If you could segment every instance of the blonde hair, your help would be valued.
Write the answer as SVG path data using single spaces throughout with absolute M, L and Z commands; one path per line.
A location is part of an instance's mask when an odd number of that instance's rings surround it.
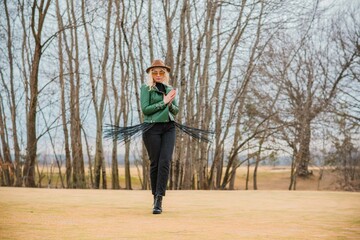
M 162 83 L 166 84 L 164 85 L 169 85 L 169 80 L 170 78 L 169 73 L 166 68 L 158 67 L 154 67 L 156 68 L 151 69 L 148 74 L 148 78 L 147 85 L 148 85 L 150 89 L 154 87 L 155 86 L 155 82 L 152 76 L 152 71 L 155 69 L 160 69 L 164 71 L 165 73 L 164 77 L 164 81 Z

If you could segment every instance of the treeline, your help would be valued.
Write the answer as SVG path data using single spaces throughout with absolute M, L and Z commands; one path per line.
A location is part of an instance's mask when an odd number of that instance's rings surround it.
M 341 4 L 294 0 L 192 1 L 151 1 L 25 0 L 11 1 L 3 0 L 0 9 L 0 46 L 1 52 L 0 87 L 0 177 L 1 185 L 34 187 L 38 186 L 36 173 L 41 151 L 49 151 L 55 158 L 52 162 L 58 169 L 62 188 L 108 188 L 106 166 L 111 165 L 111 187 L 119 190 L 118 151 L 124 151 L 126 189 L 131 189 L 130 154 L 136 154 L 142 171 L 141 183 L 143 189 L 149 189 L 149 161 L 145 150 L 137 141 L 119 145 L 115 140 L 110 143 L 103 140 L 103 130 L 106 123 L 128 126 L 142 122 L 139 98 L 139 88 L 146 80 L 145 70 L 154 58 L 162 58 L 172 68 L 171 84 L 178 89 L 179 112 L 177 121 L 197 128 L 215 130 L 212 143 L 198 142 L 178 132 L 171 170 L 169 189 L 233 189 L 237 170 L 242 164 L 254 165 L 253 186 L 258 189 L 256 177 L 259 165 L 266 159 L 275 160 L 282 155 L 292 156 L 292 168 L 288 189 L 296 189 L 296 178 L 311 176 L 310 167 L 316 162 L 323 166 L 336 166 L 344 187 L 357 185 L 360 177 L 359 168 L 360 162 L 358 141 L 360 113 L 360 29 L 359 4 L 351 1 Z M 104 156 L 110 153 L 112 163 L 107 163 Z M 65 160 L 58 158 L 60 154 L 65 156 Z

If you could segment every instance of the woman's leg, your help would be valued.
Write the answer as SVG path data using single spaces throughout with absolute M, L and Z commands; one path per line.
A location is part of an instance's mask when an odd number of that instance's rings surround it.
M 161 148 L 158 163 L 158 174 L 157 176 L 156 195 L 165 196 L 166 189 L 169 175 L 170 164 L 172 157 L 174 147 L 175 143 L 175 127 L 173 123 L 169 123 L 164 125 L 164 131 L 161 138 L 162 138 L 161 143 Z
M 159 128 L 159 126 L 155 125 L 150 129 L 144 133 L 143 138 L 144 143 L 148 153 L 150 160 L 150 176 L 152 193 L 155 197 L 156 191 L 158 172 L 158 165 L 161 147 L 161 132 Z

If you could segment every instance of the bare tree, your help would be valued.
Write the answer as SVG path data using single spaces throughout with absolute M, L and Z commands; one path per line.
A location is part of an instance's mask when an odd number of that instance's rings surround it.
M 308 169 L 310 160 L 310 152 L 309 148 L 311 139 L 311 123 L 321 112 L 325 111 L 335 97 L 339 85 L 345 78 L 349 69 L 359 56 L 358 50 L 355 45 L 346 47 L 346 51 L 342 46 L 340 50 L 345 55 L 343 59 L 339 59 L 339 68 L 335 67 L 328 68 L 328 62 L 334 56 L 329 56 L 323 59 L 318 59 L 319 53 L 311 53 L 310 47 L 303 52 L 303 56 L 299 57 L 297 67 L 292 70 L 296 83 L 286 79 L 285 88 L 290 99 L 291 103 L 294 108 L 298 126 L 297 127 L 299 134 L 299 150 L 295 160 L 297 175 L 302 176 L 306 176 L 311 173 Z M 316 67 L 320 65 L 321 69 L 317 70 Z
M 48 1 L 42 0 L 39 2 L 35 0 L 32 5 L 31 28 L 33 36 L 35 43 L 30 74 L 30 84 L 29 82 L 30 94 L 29 107 L 27 115 L 27 156 L 23 172 L 25 186 L 30 187 L 35 187 L 35 163 L 37 151 L 36 121 L 37 106 L 38 96 L 38 80 L 39 68 L 43 45 L 41 41 L 42 32 L 46 15 L 50 5 L 51 1 L 49 0 Z
M 0 131 L 1 145 L 3 153 L 3 158 L 1 158 L 1 160 L 2 176 L 4 178 L 3 182 L 5 186 L 12 186 L 14 182 L 14 167 L 11 158 L 10 148 L 9 147 L 8 142 L 6 122 L 4 120 L 3 101 L 1 95 L 0 96 Z
M 109 102 L 109 110 L 111 121 L 113 118 L 113 123 L 118 126 L 120 122 L 121 112 L 119 110 L 119 93 L 115 79 L 115 70 L 118 59 L 117 58 L 119 53 L 121 55 L 120 47 L 121 39 L 122 34 L 119 28 L 120 24 L 120 18 L 121 14 L 120 7 L 120 2 L 115 0 L 116 9 L 115 14 L 116 12 L 116 19 L 114 27 L 113 46 L 114 55 L 112 64 L 111 73 L 111 87 L 113 91 L 114 99 L 113 107 L 110 106 L 110 99 Z M 118 148 L 117 143 L 117 139 L 115 138 L 113 139 L 112 154 L 111 174 L 112 184 L 112 189 L 120 189 L 119 175 L 117 150 Z M 112 107 L 114 110 L 113 116 L 111 116 L 111 111 Z
M 186 86 L 186 62 L 187 54 L 188 40 L 186 37 L 186 17 L 187 13 L 190 9 L 189 5 L 188 0 L 184 0 L 182 4 L 181 12 L 180 17 L 180 29 L 178 43 L 178 49 L 176 56 L 176 60 L 177 64 L 173 66 L 173 85 L 175 88 L 180 84 L 182 89 Z M 177 141 L 175 147 L 175 157 L 171 165 L 170 181 L 169 188 L 172 189 L 180 189 L 182 184 L 182 179 L 184 170 L 184 166 L 186 150 L 182 145 L 186 143 L 183 138 L 183 134 L 181 134 L 178 139 L 181 139 L 181 141 Z M 186 100 L 185 101 L 186 91 L 181 91 L 177 100 L 179 107 L 179 111 L 178 115 L 182 115 L 184 112 Z M 167 24 L 165 25 L 171 25 L 171 17 L 168 17 Z M 167 31 L 172 30 L 167 27 Z M 172 33 L 168 33 L 168 35 L 172 35 Z M 178 7 L 177 5 L 175 9 Z
M 107 96 L 107 67 L 109 51 L 110 33 L 110 19 L 112 11 L 112 1 L 109 1 L 108 4 L 106 26 L 106 30 L 105 37 L 103 58 L 101 61 L 102 87 L 102 92 L 100 100 L 97 97 L 97 90 L 93 70 L 90 44 L 89 35 L 85 18 L 85 3 L 86 2 L 82 1 L 82 17 L 84 24 L 88 55 L 88 60 L 90 72 L 90 80 L 92 92 L 92 98 L 95 110 L 97 131 L 96 133 L 95 168 L 95 188 L 100 188 L 100 178 L 102 175 L 102 188 L 107 189 L 106 171 L 105 162 L 103 151 L 102 136 L 103 121 L 105 105 L 105 101 Z
M 337 122 L 339 131 L 335 134 L 330 137 L 333 139 L 334 150 L 329 152 L 326 157 L 326 163 L 331 166 L 335 167 L 335 171 L 339 174 L 338 184 L 340 189 L 351 191 L 356 191 L 360 190 L 360 183 L 359 185 L 360 174 L 359 170 L 360 164 L 359 159 L 360 155 L 358 147 L 354 144 L 354 140 L 351 133 L 355 128 L 359 127 L 353 124 L 344 117 L 338 117 Z
M 79 58 L 79 46 L 77 24 L 77 20 L 76 16 L 73 2 L 67 1 L 66 10 L 67 18 L 70 26 L 74 26 L 70 32 L 70 40 L 67 39 L 67 35 L 65 31 L 63 33 L 63 38 L 68 60 L 69 77 L 70 87 L 70 135 L 71 141 L 72 165 L 72 188 L 86 188 L 84 162 L 82 148 L 81 126 L 80 107 L 80 90 L 81 82 L 79 66 L 80 65 Z M 70 47 L 68 42 L 68 41 L 70 41 Z
M 67 124 L 66 111 L 65 90 L 64 61 L 62 41 L 63 37 L 62 31 L 64 27 L 61 14 L 60 13 L 59 1 L 57 0 L 56 3 L 56 13 L 57 17 L 59 34 L 58 37 L 58 43 L 59 65 L 59 77 L 61 96 L 61 113 L 63 129 L 64 137 L 65 151 L 66 173 L 65 172 L 66 178 L 66 185 L 69 189 L 72 186 L 71 181 L 72 167 L 72 163 L 70 149 L 69 140 L 69 136 Z
M 14 85 L 14 71 L 13 48 L 12 29 L 7 4 L 7 0 L 4 1 L 5 8 L 5 12 L 7 23 L 7 45 L 9 62 L 10 72 L 9 81 L 10 79 L 10 94 L 9 99 L 11 99 L 10 103 L 11 115 L 12 131 L 14 150 L 15 169 L 16 181 L 15 186 L 22 186 L 22 175 L 21 171 L 22 167 L 20 161 L 20 150 L 18 138 L 17 123 L 17 114 L 16 97 Z
M 138 119 L 142 120 L 139 95 L 140 87 L 138 79 L 140 78 L 140 83 L 144 83 L 144 75 L 143 70 L 139 70 L 137 58 L 137 52 L 133 50 L 137 48 L 141 57 L 143 51 L 142 42 L 142 37 L 139 31 L 138 25 L 140 21 L 141 15 L 144 8 L 144 3 L 143 1 L 139 3 L 134 2 L 133 8 L 134 19 L 129 28 L 126 28 L 125 24 L 121 24 L 121 33 L 123 34 L 124 46 L 126 46 L 126 52 L 122 53 L 128 56 L 123 58 L 126 65 L 126 69 L 124 77 L 121 84 L 122 89 L 121 104 L 120 102 L 123 119 L 123 126 L 128 126 L 130 116 L 128 112 L 132 102 L 135 102 L 138 115 Z M 127 189 L 131 189 L 130 156 L 130 143 L 125 143 L 125 181 Z M 147 169 L 149 168 L 149 161 L 147 157 L 145 157 L 145 150 L 143 146 L 143 184 L 142 188 L 146 190 L 149 185 L 149 177 Z M 122 15 L 126 18 L 127 14 L 125 14 L 126 5 L 123 2 L 123 11 Z M 144 60 L 142 57 L 139 64 L 144 70 Z M 136 46 L 135 42 L 137 34 L 139 42 Z M 127 93 L 134 91 L 134 95 L 127 95 Z M 135 101 L 131 100 L 135 97 Z

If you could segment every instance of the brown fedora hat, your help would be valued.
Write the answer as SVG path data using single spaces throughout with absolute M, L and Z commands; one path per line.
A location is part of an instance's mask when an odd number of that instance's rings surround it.
M 156 68 L 158 67 L 165 68 L 169 73 L 171 70 L 172 69 L 168 66 L 166 66 L 162 60 L 157 59 L 153 61 L 151 66 L 146 69 L 146 72 L 149 73 L 149 72 L 152 68 Z

